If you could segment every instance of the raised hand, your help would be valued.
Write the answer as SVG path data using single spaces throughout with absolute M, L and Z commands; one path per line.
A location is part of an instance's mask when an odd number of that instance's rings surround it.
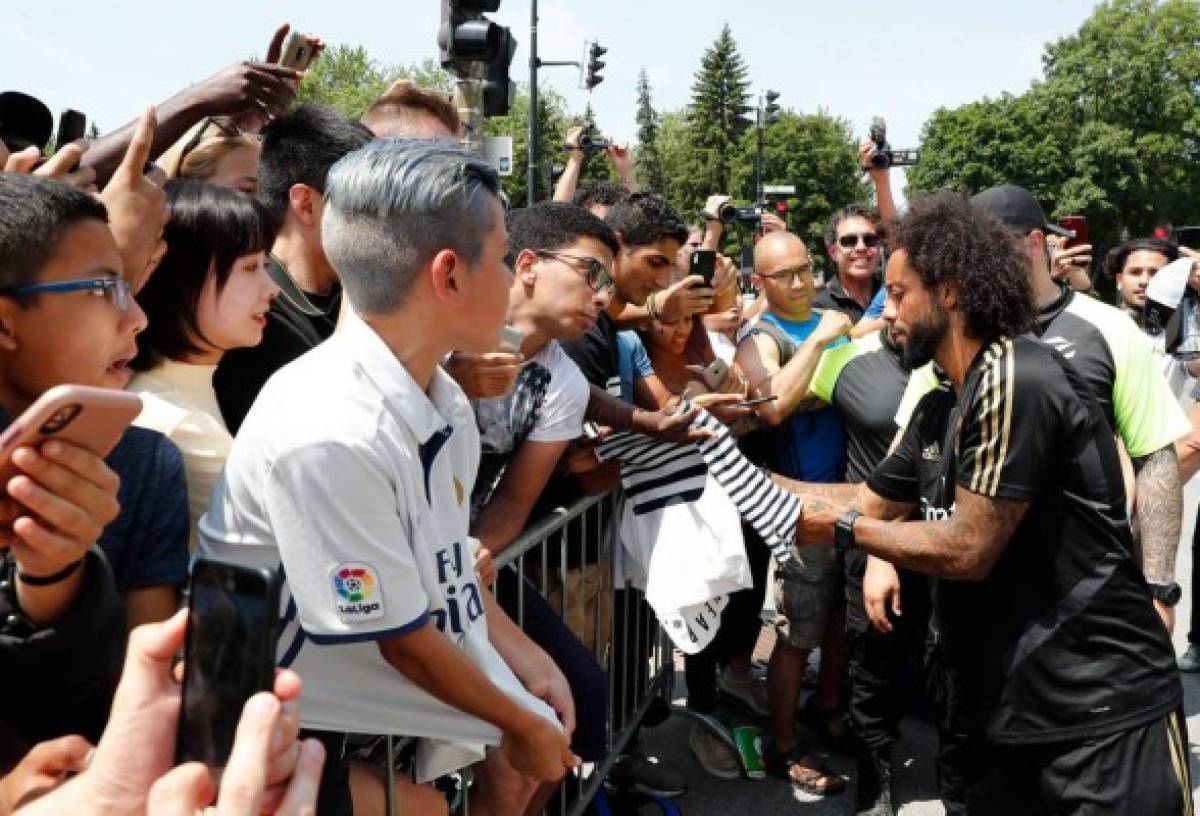
M 169 213 L 161 186 L 164 180 L 161 169 L 154 168 L 148 176 L 145 169 L 150 157 L 155 135 L 156 113 L 154 108 L 148 108 L 139 120 L 122 162 L 99 196 L 109 213 L 109 227 L 122 257 L 125 275 L 136 292 L 142 286 L 165 249 L 162 237 Z

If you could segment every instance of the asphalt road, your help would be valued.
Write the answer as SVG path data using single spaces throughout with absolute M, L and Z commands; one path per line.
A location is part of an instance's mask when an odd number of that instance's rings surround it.
M 691 722 L 681 717 L 672 717 L 659 727 L 642 732 L 646 749 L 689 776 L 689 791 L 676 802 L 686 816 L 728 816 L 741 813 L 769 816 L 777 814 L 804 814 L 808 816 L 849 816 L 853 813 L 852 762 L 833 753 L 824 757 L 832 768 L 846 776 L 850 783 L 842 794 L 820 800 L 794 790 L 789 784 L 777 779 L 726 781 L 708 776 L 695 761 L 686 743 Z M 900 816 L 934 816 L 945 812 L 936 797 L 932 761 L 937 741 L 932 729 L 910 718 L 902 725 L 903 737 L 894 760 Z M 1193 600 L 1191 593 L 1191 536 L 1200 499 L 1200 479 L 1194 480 L 1185 488 L 1185 516 L 1177 566 L 1178 581 L 1184 587 L 1184 596 L 1178 608 L 1174 638 L 1177 654 L 1185 649 L 1190 607 Z M 1190 741 L 1189 754 L 1193 782 L 1200 782 L 1200 674 L 1183 675 Z M 736 726 L 752 721 L 732 709 L 719 712 L 727 725 Z M 676 702 L 682 704 L 686 694 L 680 670 L 675 687 Z

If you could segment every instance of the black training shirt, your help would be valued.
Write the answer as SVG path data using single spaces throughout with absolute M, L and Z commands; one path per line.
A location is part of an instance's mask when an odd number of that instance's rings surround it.
M 847 437 L 847 457 L 846 480 L 851 483 L 863 483 L 871 472 L 886 456 L 897 431 L 896 412 L 908 384 L 910 373 L 901 361 L 899 352 L 884 330 L 825 351 L 813 377 L 810 389 L 815 396 L 833 405 L 840 411 Z
M 967 373 L 960 397 L 946 383 L 920 400 L 898 449 L 869 477 L 870 488 L 890 501 L 917 502 L 926 521 L 943 520 L 953 513 L 956 487 L 989 497 L 1028 502 L 1028 510 L 988 578 L 978 582 L 938 579 L 934 591 L 935 620 L 949 665 L 955 717 L 964 728 L 1000 743 L 1039 743 L 1083 739 L 1136 727 L 1175 709 L 1182 697 L 1170 639 L 1155 611 L 1141 571 L 1133 559 L 1120 464 L 1110 428 L 1082 376 L 1057 351 L 1031 338 L 1001 339 L 982 349 Z

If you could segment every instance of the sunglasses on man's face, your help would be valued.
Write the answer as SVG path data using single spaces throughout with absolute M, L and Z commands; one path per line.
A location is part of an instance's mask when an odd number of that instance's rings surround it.
M 852 249 L 856 248 L 860 240 L 867 249 L 877 247 L 880 238 L 874 233 L 856 233 L 854 234 L 847 234 L 839 237 L 837 242 L 839 246 L 845 249 Z

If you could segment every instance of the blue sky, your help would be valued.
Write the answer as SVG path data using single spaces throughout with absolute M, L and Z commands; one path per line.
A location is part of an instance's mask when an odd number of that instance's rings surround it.
M 887 117 L 890 141 L 897 147 L 915 146 L 924 120 L 939 106 L 953 106 L 987 95 L 1024 90 L 1040 73 L 1043 44 L 1076 30 L 1096 4 L 1091 0 L 1011 0 L 1001 3 L 936 0 L 861 0 L 851 3 L 806 0 L 742 2 L 639 0 L 540 0 L 539 50 L 543 59 L 579 59 L 585 38 L 598 38 L 609 50 L 604 81 L 590 96 L 602 130 L 622 141 L 634 138 L 634 83 L 642 66 L 648 71 L 658 109 L 684 106 L 702 53 L 727 21 L 748 64 L 756 92 L 769 87 L 779 91 L 783 106 L 806 112 L 821 109 L 852 121 L 856 133 L 863 134 L 873 114 Z M 68 106 L 81 109 L 107 130 L 124 123 L 144 107 L 242 57 L 262 53 L 274 25 L 286 20 L 333 43 L 361 44 L 381 62 L 408 63 L 436 56 L 435 36 L 440 14 L 438 0 L 240 0 L 207 0 L 185 4 L 170 0 L 108 0 L 104 3 L 60 2 L 11 2 L 0 19 L 1 89 L 23 90 L 41 98 L 55 111 Z M 529 0 L 504 0 L 494 19 L 513 28 L 521 44 L 512 67 L 515 79 L 528 77 Z M 590 95 L 578 90 L 578 73 L 572 67 L 542 70 L 542 84 L 563 91 L 573 109 L 582 110 Z

